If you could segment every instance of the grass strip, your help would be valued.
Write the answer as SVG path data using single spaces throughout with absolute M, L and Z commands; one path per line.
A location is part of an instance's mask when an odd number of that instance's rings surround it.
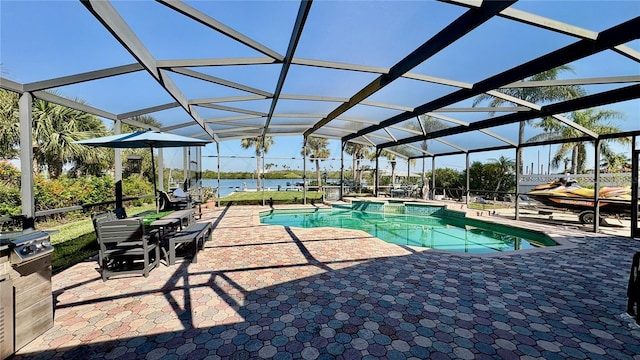
M 302 203 L 304 195 L 302 191 L 252 191 L 254 192 L 247 191 L 243 192 L 236 192 L 228 195 L 220 199 L 221 203 L 224 205 L 230 202 L 234 202 L 234 204 L 241 204 L 245 203 L 250 204 L 261 204 L 263 200 L 266 202 L 271 198 L 276 203 Z M 312 200 L 317 202 L 322 200 L 322 193 L 317 191 L 307 191 L 307 201 L 309 202 Z

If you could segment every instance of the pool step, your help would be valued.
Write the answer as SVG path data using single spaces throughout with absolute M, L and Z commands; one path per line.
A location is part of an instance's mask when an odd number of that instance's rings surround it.
M 384 207 L 384 213 L 391 214 L 405 214 L 405 208 L 404 204 L 396 204 L 386 203 Z

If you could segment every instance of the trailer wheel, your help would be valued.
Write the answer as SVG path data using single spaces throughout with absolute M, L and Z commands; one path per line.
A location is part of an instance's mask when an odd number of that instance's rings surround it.
M 579 221 L 583 224 L 593 224 L 594 222 L 595 215 L 594 211 L 588 210 L 582 212 L 577 216 L 579 217 Z M 600 224 L 604 224 L 604 218 L 600 216 L 599 223 Z

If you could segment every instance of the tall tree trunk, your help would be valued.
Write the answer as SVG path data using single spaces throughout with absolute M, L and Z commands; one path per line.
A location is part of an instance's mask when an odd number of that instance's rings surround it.
M 32 164 L 32 166 L 34 174 L 38 174 L 40 171 L 40 167 L 38 162 L 34 157 Z
M 525 123 L 521 121 L 519 124 L 519 128 L 518 145 L 521 145 L 524 141 L 524 131 Z M 521 159 L 523 159 L 523 148 L 519 146 L 517 152 L 517 157 Z M 516 169 L 522 173 L 522 171 L 523 161 L 520 161 L 520 169 Z
M 397 162 L 393 161 L 391 163 L 391 176 L 392 186 L 396 185 L 395 184 L 395 171 L 396 163 Z
M 374 169 L 373 182 L 373 186 L 374 192 L 375 194 L 375 189 L 378 189 L 377 174 L 378 169 Z
M 360 159 L 358 158 L 356 163 L 357 169 L 356 188 L 359 194 L 361 191 L 362 173 L 361 169 L 360 168 Z
M 61 176 L 63 169 L 63 164 L 60 162 L 50 162 L 50 164 L 48 168 L 49 170 L 49 175 L 51 179 L 57 179 Z
M 424 157 L 422 157 L 422 172 L 421 176 L 423 185 L 426 183 L 425 166 L 426 158 Z
M 318 188 L 318 190 L 319 192 L 322 186 L 320 173 L 319 164 L 319 159 L 314 159 L 315 161 L 316 173 Z
M 496 195 L 499 190 L 501 185 L 502 179 L 503 178 L 499 178 L 494 192 Z M 494 194 L 494 198 L 495 200 L 495 196 Z
M 260 168 L 260 159 L 261 161 L 260 151 L 258 150 L 256 150 L 256 164 L 257 182 L 257 190 L 260 191 L 261 187 L 261 181 L 260 177 L 261 173 Z
M 352 158 L 353 163 L 352 168 L 353 174 L 352 174 L 354 185 L 354 187 L 357 179 L 356 172 L 357 162 L 357 158 L 355 152 L 353 155 L 353 160 Z
M 578 145 L 574 145 L 573 150 L 572 148 L 571 173 L 573 174 L 577 174 L 578 164 Z

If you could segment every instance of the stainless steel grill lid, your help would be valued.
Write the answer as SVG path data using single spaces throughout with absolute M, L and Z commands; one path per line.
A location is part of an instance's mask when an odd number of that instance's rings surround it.
M 30 230 L 26 230 L 22 232 L 0 233 L 0 244 L 8 244 L 12 250 L 10 256 L 10 262 L 13 264 L 17 264 L 30 261 L 49 254 L 54 251 L 54 247 L 51 245 L 49 233 L 42 231 Z

